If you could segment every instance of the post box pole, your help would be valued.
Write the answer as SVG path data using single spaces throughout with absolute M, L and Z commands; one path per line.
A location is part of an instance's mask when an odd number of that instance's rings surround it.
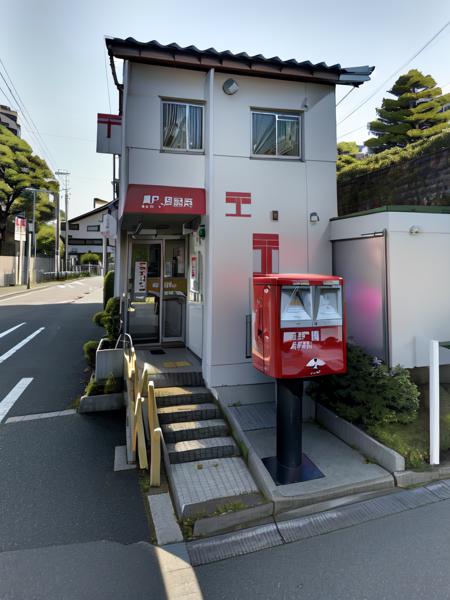
M 298 468 L 302 463 L 302 412 L 303 380 L 276 379 L 277 435 L 277 460 L 282 470 Z

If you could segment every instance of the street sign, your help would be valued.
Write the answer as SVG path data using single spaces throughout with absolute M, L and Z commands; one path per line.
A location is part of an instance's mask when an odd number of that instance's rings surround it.
M 16 216 L 15 219 L 15 224 L 14 237 L 15 241 L 24 242 L 26 241 L 27 222 L 26 218 Z
M 100 225 L 100 232 L 103 238 L 115 238 L 117 234 L 117 222 L 115 218 L 110 214 L 105 214 L 102 221 Z

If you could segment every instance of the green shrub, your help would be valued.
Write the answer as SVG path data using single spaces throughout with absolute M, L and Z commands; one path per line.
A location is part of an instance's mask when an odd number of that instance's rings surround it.
M 105 309 L 108 300 L 114 296 L 114 271 L 108 271 L 104 277 L 103 292 L 103 306 Z
M 104 327 L 108 338 L 111 341 L 116 341 L 120 333 L 120 298 L 116 297 L 108 299 L 105 310 L 94 314 L 92 318 L 93 322 L 98 325 Z
M 104 385 L 104 393 L 106 394 L 119 393 L 122 391 L 123 387 L 123 383 L 121 379 L 117 379 L 111 374 L 110 374 Z
M 353 423 L 360 424 L 367 429 L 373 426 L 386 423 L 396 423 L 405 424 L 416 420 L 419 404 L 419 392 L 417 386 L 411 381 L 408 369 L 398 366 L 390 370 L 384 365 L 374 365 L 372 358 L 360 348 L 352 345 L 348 345 L 347 354 L 348 371 L 345 375 L 327 376 L 312 381 L 307 391 L 313 399 L 330 408 L 340 416 Z
M 104 327 L 103 320 L 105 316 L 104 310 L 99 312 L 95 313 L 92 318 L 93 323 L 101 327 Z
M 89 264 L 97 264 L 100 262 L 100 258 L 98 254 L 89 252 L 88 253 L 84 253 L 80 258 L 80 262 L 82 265 Z
M 83 352 L 87 362 L 89 366 L 93 369 L 95 368 L 96 352 L 97 348 L 99 344 L 99 341 L 93 340 L 88 340 L 83 346 Z
M 104 392 L 104 388 L 103 384 L 100 383 L 95 380 L 95 378 L 91 378 L 91 379 L 88 383 L 85 389 L 85 395 L 90 396 L 103 394 Z

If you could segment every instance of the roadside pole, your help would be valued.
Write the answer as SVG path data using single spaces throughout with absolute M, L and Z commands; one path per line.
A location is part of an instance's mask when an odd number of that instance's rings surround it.
M 54 192 L 54 198 L 56 215 L 55 222 L 55 270 L 56 278 L 59 279 L 60 265 L 60 250 L 59 246 L 60 238 L 60 203 L 59 192 Z
M 106 237 L 103 237 L 103 241 L 102 248 L 103 252 L 102 253 L 102 275 L 105 276 L 107 271 L 107 241 Z
M 32 255 L 31 250 L 32 240 L 32 236 L 31 232 L 28 233 L 27 264 L 27 289 L 30 289 L 31 285 L 31 257 Z

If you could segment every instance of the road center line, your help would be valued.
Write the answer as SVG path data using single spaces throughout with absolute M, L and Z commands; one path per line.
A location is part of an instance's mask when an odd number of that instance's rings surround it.
M 46 328 L 45 327 L 41 327 L 9 350 L 7 352 L 0 356 L 0 364 L 2 363 L 30 341 L 42 331 Z
M 1 333 L 0 334 L 0 338 L 4 337 L 5 336 L 13 331 L 17 329 L 25 324 L 25 322 L 23 322 Z
M 0 423 L 1 423 L 9 411 L 17 400 L 33 380 L 33 378 L 22 378 L 16 385 L 0 403 Z

